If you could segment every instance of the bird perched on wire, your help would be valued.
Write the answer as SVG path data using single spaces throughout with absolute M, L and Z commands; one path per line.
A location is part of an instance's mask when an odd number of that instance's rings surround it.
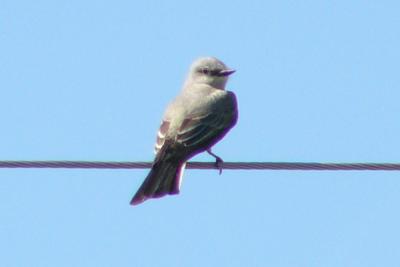
M 221 169 L 222 159 L 212 153 L 211 148 L 236 124 L 238 116 L 237 101 L 234 93 L 224 89 L 229 76 L 236 71 L 229 68 L 221 61 L 213 57 L 204 57 L 197 60 L 191 65 L 189 73 L 181 92 L 169 105 L 164 114 L 157 136 L 155 147 L 156 155 L 150 172 L 130 202 L 132 206 L 139 204 L 150 198 L 158 198 L 170 194 L 179 194 L 183 173 L 187 161 L 196 154 L 206 151 L 216 158 L 216 165 Z

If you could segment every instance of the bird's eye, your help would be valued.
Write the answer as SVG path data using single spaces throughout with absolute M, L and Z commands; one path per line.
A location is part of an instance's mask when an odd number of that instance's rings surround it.
M 207 68 L 202 68 L 201 71 L 202 73 L 208 75 L 210 72 L 211 71 Z

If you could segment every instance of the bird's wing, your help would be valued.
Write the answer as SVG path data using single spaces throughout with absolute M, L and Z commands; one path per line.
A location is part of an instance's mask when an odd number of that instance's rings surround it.
M 186 146 L 195 150 L 205 150 L 209 148 L 217 142 L 236 124 L 238 115 L 237 110 L 237 104 L 235 95 L 231 92 L 226 92 L 226 94 L 219 94 L 219 98 L 214 98 L 208 108 L 202 109 L 203 112 L 197 112 L 191 116 L 187 116 L 183 121 L 179 129 L 176 140 Z
M 236 124 L 238 115 L 237 110 L 237 104 L 235 95 L 230 92 L 226 92 L 228 93 L 214 102 L 210 101 L 212 104 L 205 108 L 196 109 L 196 112 L 186 115 L 175 134 L 168 133 L 171 123 L 168 119 L 175 119 L 172 117 L 164 118 L 159 129 L 155 146 L 155 151 L 157 155 L 166 142 L 166 137 L 176 144 L 181 144 L 191 150 L 196 150 L 200 149 L 204 150 L 215 144 L 219 140 Z
M 169 128 L 170 124 L 170 122 L 166 120 L 163 120 L 157 134 L 157 137 L 155 147 L 155 154 L 159 154 L 158 153 L 164 144 L 165 142 L 165 138 Z
M 178 132 L 176 140 L 181 143 L 187 147 L 195 147 L 202 148 L 206 149 L 215 143 L 221 138 L 222 138 L 227 131 L 235 124 L 235 115 L 231 112 L 213 112 L 213 111 L 203 115 L 191 117 L 184 120 Z

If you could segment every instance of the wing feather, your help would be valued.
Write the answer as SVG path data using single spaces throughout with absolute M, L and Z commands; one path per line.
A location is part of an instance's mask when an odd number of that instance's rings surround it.
M 230 125 L 231 119 L 230 121 L 231 115 L 224 113 L 217 113 L 209 113 L 205 116 L 190 118 L 185 119 L 181 126 L 177 136 L 177 141 L 183 144 L 188 147 L 197 145 L 202 144 L 206 145 L 213 142 L 213 140 L 222 134 Z
M 157 132 L 157 137 L 154 149 L 155 154 L 157 154 L 165 143 L 165 138 L 170 125 L 170 122 L 165 120 L 163 120 L 159 129 L 158 134 Z

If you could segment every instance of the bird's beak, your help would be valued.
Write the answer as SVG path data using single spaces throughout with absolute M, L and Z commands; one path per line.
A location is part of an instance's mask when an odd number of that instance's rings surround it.
M 226 69 L 228 70 L 223 70 L 218 73 L 219 76 L 228 76 L 234 73 L 236 70 L 232 69 Z

